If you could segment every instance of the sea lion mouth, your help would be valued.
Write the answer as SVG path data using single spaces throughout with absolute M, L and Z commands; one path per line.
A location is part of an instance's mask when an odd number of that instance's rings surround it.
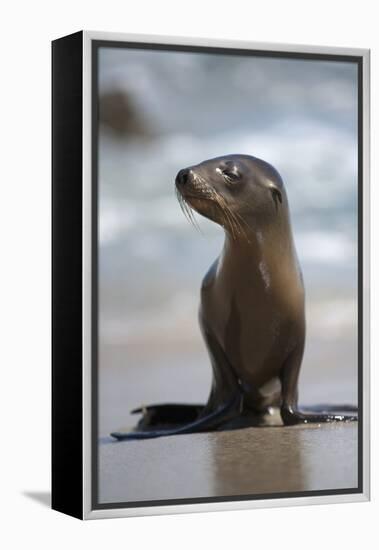
M 223 196 L 203 181 L 199 189 L 194 188 L 186 189 L 175 187 L 178 201 L 182 211 L 187 219 L 195 228 L 200 229 L 194 216 L 194 211 L 217 223 L 229 231 L 233 239 L 236 240 L 241 237 L 248 241 L 247 233 L 244 228 L 246 222 L 241 215 L 236 212 L 232 211 Z M 204 211 L 201 207 L 202 203 L 208 203 L 208 207 Z M 198 205 L 190 204 L 194 201 L 198 201 Z M 212 212 L 209 212 L 209 206 L 211 202 L 211 208 Z

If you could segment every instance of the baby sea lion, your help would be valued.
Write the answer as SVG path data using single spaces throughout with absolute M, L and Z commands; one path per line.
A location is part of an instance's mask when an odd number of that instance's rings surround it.
M 344 414 L 357 408 L 348 406 L 320 406 L 306 412 L 298 409 L 298 383 L 305 342 L 305 308 L 303 279 L 293 240 L 287 196 L 282 178 L 274 167 L 260 159 L 245 155 L 230 155 L 211 159 L 178 172 L 175 182 L 180 205 L 188 217 L 192 218 L 192 209 L 223 227 L 225 232 L 224 248 L 203 279 L 199 315 L 200 327 L 208 350 L 214 378 L 206 405 L 185 405 L 177 404 L 153 405 L 132 411 L 144 415 L 132 432 L 116 432 L 111 435 L 118 439 L 138 439 L 195 432 L 237 428 L 258 425 L 260 416 L 271 406 L 279 407 L 283 425 L 357 420 L 357 415 Z M 280 390 L 268 395 L 267 387 L 276 385 Z

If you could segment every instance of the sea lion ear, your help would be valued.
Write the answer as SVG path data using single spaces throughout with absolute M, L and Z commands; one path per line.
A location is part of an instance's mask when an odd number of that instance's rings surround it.
M 269 186 L 273 199 L 275 203 L 276 208 L 278 208 L 278 201 L 281 205 L 282 203 L 282 194 L 280 190 L 274 184 L 270 184 L 270 186 Z

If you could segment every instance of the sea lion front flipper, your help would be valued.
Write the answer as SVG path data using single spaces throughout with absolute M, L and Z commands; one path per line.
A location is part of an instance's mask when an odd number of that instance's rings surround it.
M 344 412 L 357 412 L 357 409 L 350 405 L 346 405 L 344 410 L 344 405 L 327 407 L 326 405 L 311 407 L 305 411 L 300 411 L 298 405 L 298 379 L 303 353 L 304 343 L 302 340 L 289 356 L 285 362 L 282 368 L 280 377 L 282 386 L 282 403 L 280 411 L 282 420 L 284 425 L 291 425 L 313 423 L 345 422 L 358 421 L 358 415 L 344 414 Z
M 304 407 L 307 412 L 324 413 L 328 414 L 329 413 L 343 413 L 347 412 L 358 413 L 358 407 L 354 405 L 348 404 L 342 404 L 338 405 L 332 404 L 333 405 L 327 404 L 316 404 L 318 405 L 306 406 Z
M 296 409 L 284 408 L 282 407 L 281 411 L 281 415 L 284 425 L 291 425 L 313 423 L 345 422 L 358 421 L 358 415 L 354 415 L 338 414 L 334 412 L 326 413 L 314 413 L 306 411 L 300 411 Z

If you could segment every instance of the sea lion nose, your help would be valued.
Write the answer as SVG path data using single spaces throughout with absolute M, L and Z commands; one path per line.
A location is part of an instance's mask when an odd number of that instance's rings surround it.
M 181 169 L 178 173 L 175 180 L 176 184 L 176 185 L 180 185 L 182 186 L 186 184 L 187 184 L 189 177 L 189 169 Z

